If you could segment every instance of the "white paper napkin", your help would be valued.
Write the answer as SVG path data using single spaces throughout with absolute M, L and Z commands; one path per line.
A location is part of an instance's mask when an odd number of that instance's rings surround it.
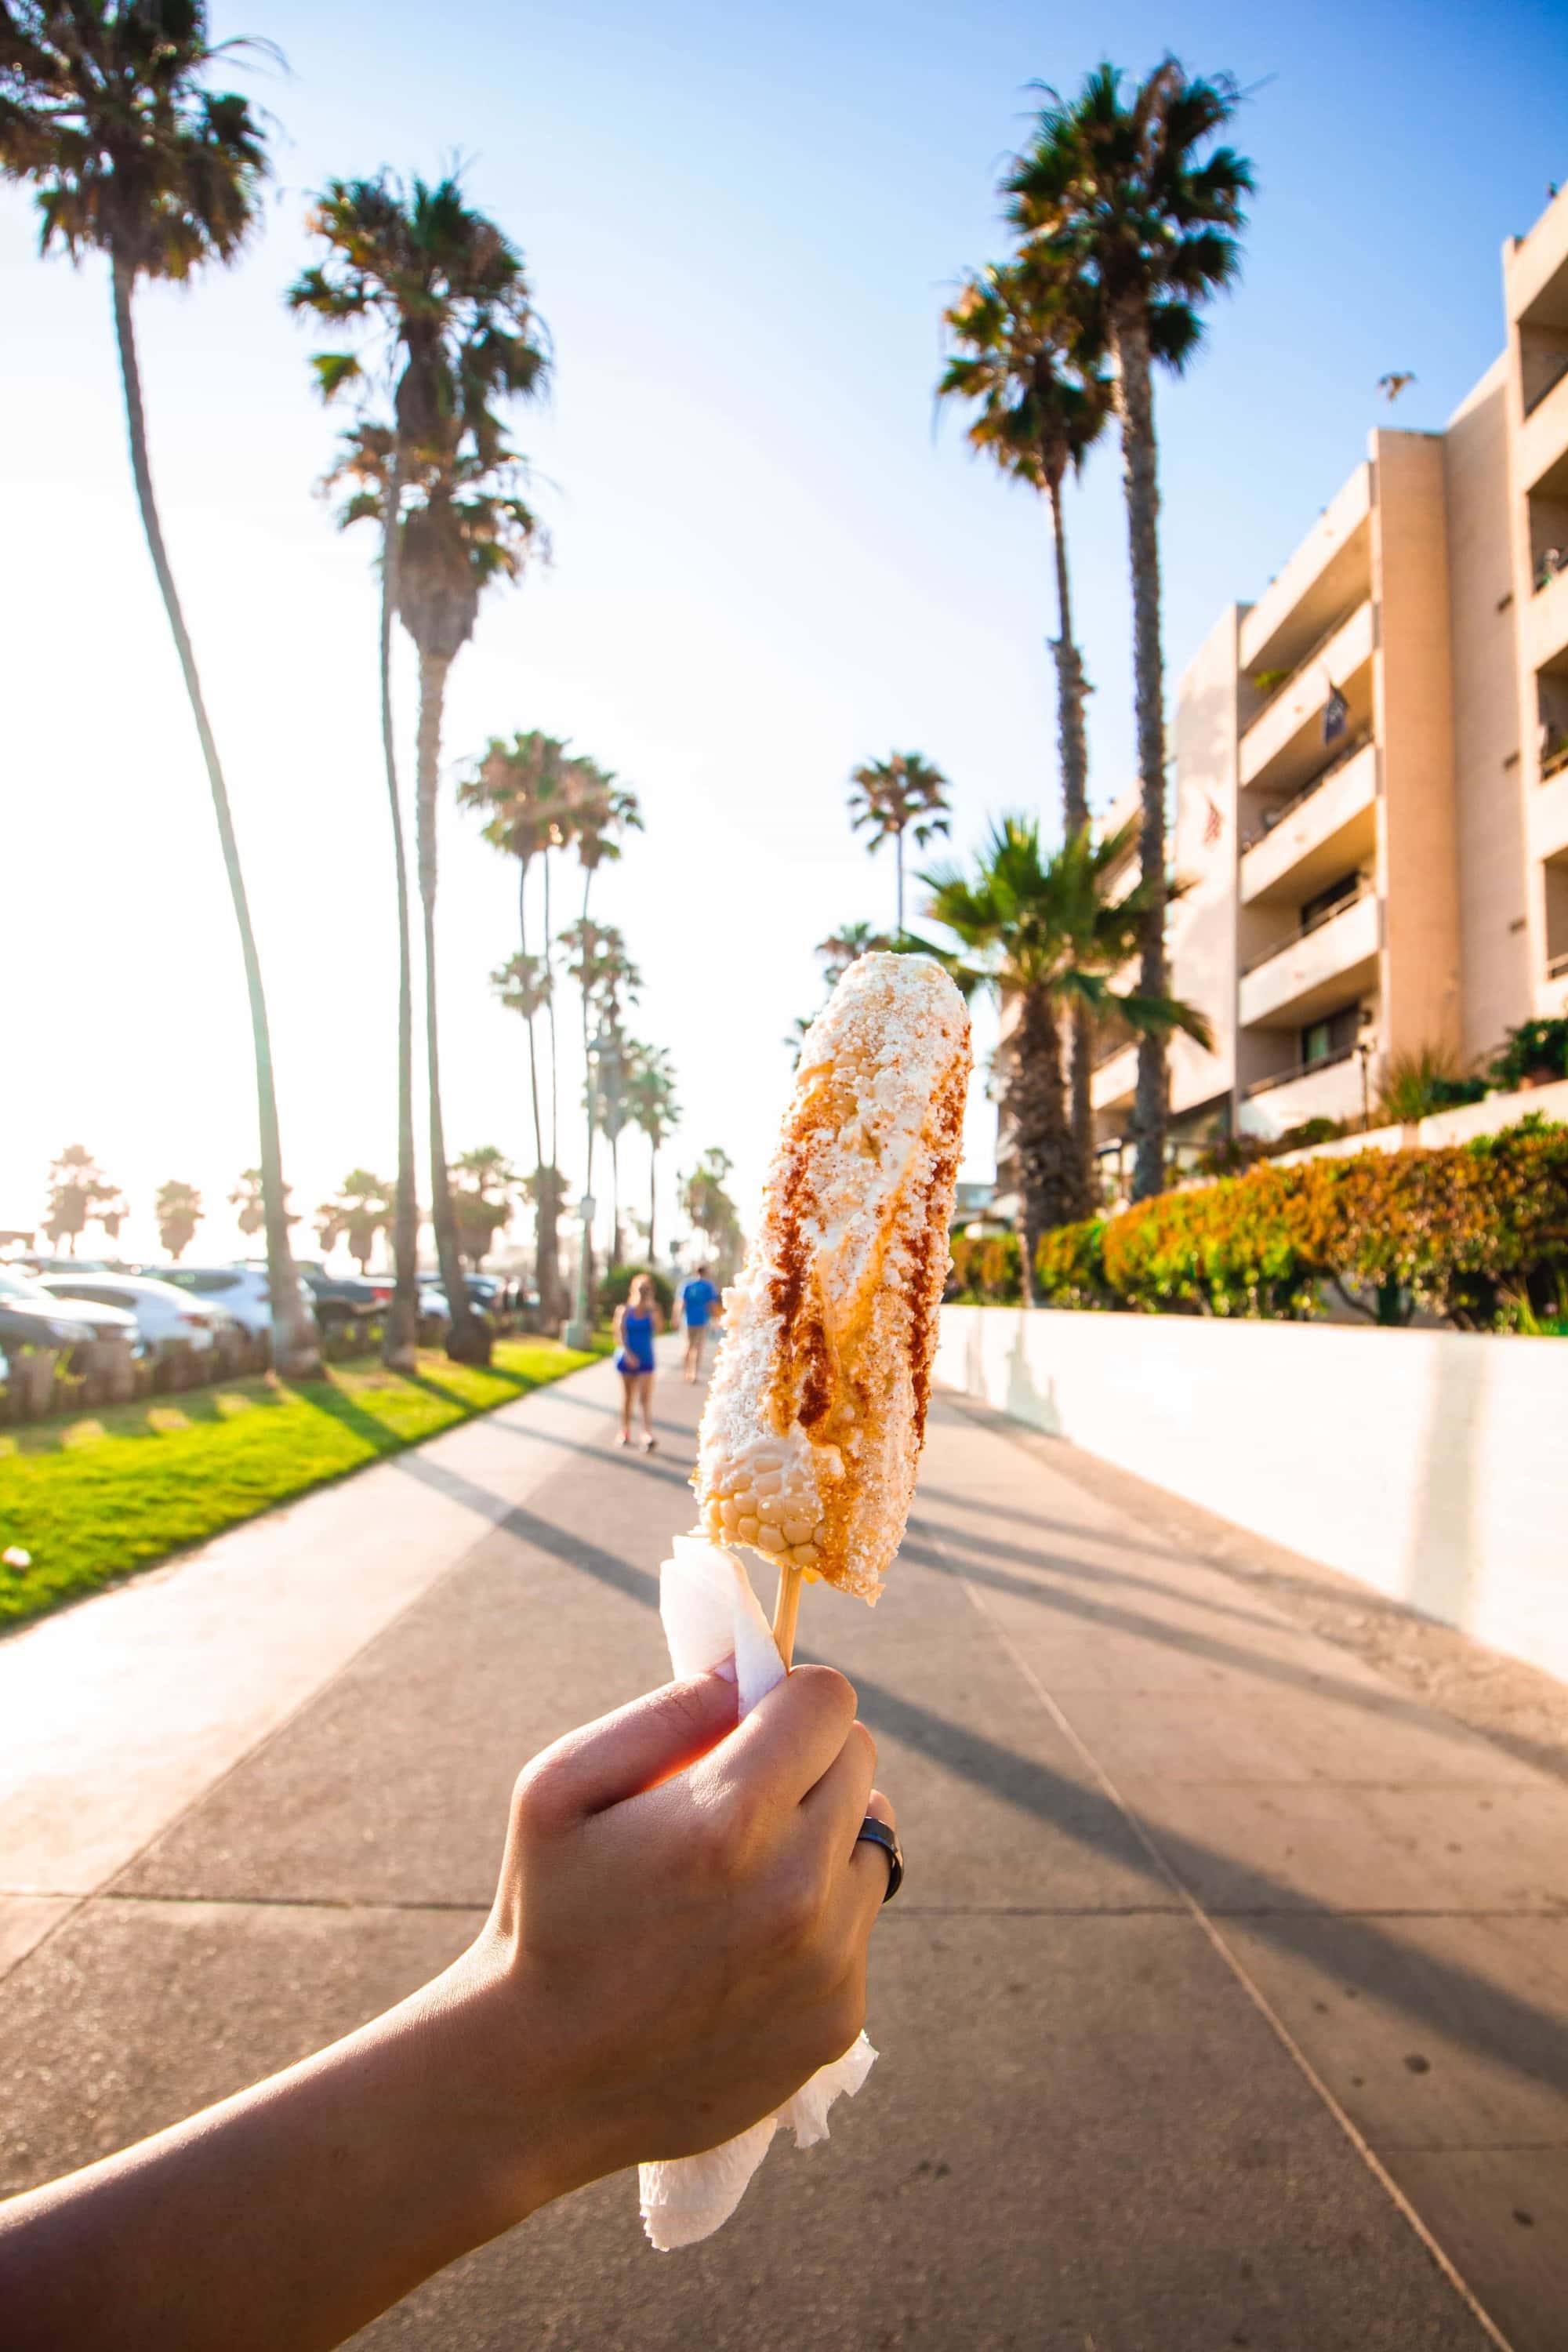
M 641 2212 L 647 2237 L 659 2252 L 692 2244 L 714 2233 L 734 2211 L 780 2124 L 792 2128 L 801 2147 L 828 2137 L 828 2110 L 840 2093 L 855 2094 L 865 2081 L 877 2054 L 863 2032 L 848 2052 L 816 2074 L 778 2111 L 727 2144 L 699 2156 L 642 2165 L 638 2169 Z M 784 1676 L 769 1626 L 738 1557 L 700 1537 L 674 1539 L 674 1557 L 661 1570 L 660 1610 L 674 1673 L 679 1678 L 715 1670 L 734 1672 L 742 1717 Z

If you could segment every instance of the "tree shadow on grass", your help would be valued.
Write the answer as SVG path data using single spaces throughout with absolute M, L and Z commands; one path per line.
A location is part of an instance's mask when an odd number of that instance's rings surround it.
M 286 1386 L 265 1377 L 153 1395 L 134 1405 L 85 1407 L 42 1423 L 26 1424 L 1 1433 L 13 1442 L 5 1450 L 10 1458 L 36 1458 L 89 1447 L 105 1440 L 155 1440 L 178 1433 L 183 1427 L 210 1425 L 237 1418 L 247 1409 L 276 1407 L 288 1401 Z

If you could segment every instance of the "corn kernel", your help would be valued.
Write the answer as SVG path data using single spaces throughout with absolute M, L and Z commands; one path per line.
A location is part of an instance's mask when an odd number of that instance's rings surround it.
M 754 1517 L 746 1517 L 739 1518 L 735 1535 L 742 1543 L 755 1544 L 759 1537 L 759 1522 Z

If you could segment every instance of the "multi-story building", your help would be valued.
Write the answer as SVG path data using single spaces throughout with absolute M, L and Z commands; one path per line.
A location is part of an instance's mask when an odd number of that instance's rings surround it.
M 1274 1136 L 1313 1118 L 1359 1115 L 1391 1062 L 1431 1049 L 1469 1065 L 1530 1015 L 1568 1012 L 1568 192 L 1502 257 L 1509 345 L 1439 434 L 1375 430 L 1361 464 L 1258 602 L 1225 612 L 1180 682 L 1175 720 L 1173 866 L 1188 887 L 1170 915 L 1172 986 L 1210 1018 L 1213 1051 L 1179 1037 L 1171 1050 L 1173 1135 L 1191 1142 L 1237 1130 Z M 1135 1051 L 1108 1036 L 1092 1082 L 1098 1130 L 1106 1142 L 1127 1130 Z

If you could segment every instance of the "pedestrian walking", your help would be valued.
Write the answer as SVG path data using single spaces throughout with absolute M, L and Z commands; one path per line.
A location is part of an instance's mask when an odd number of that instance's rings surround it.
M 616 1310 L 613 1330 L 617 1346 L 616 1363 L 623 1382 L 622 1423 L 616 1444 L 628 1447 L 632 1441 L 633 1406 L 640 1404 L 643 1423 L 642 1450 L 651 1453 L 656 1445 L 651 1410 L 655 1370 L 654 1339 L 661 1321 L 653 1283 L 649 1276 L 642 1273 L 633 1279 L 627 1302 Z
M 683 1285 L 679 1297 L 679 1311 L 686 1334 L 684 1377 L 689 1385 L 695 1382 L 700 1374 L 708 1328 L 721 1294 L 710 1278 L 709 1267 L 704 1265 Z

